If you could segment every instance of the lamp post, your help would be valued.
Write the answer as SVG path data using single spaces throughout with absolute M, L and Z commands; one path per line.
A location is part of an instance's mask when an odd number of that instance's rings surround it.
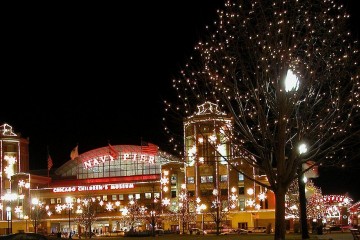
M 70 197 L 66 197 L 66 200 L 65 198 L 67 205 L 67 207 L 69 211 L 68 213 L 69 217 L 68 221 L 69 227 L 69 238 L 71 238 L 71 221 L 70 223 L 71 217 L 72 202 L 72 198 Z
M 7 217 L 7 234 L 10 234 L 12 231 L 10 226 L 11 216 L 11 207 L 9 206 L 6 207 Z
M 203 235 L 204 233 L 204 210 L 206 210 L 207 206 L 205 204 L 201 204 L 200 209 L 201 209 L 202 217 L 202 225 Z
M 34 221 L 34 232 L 37 233 L 37 220 L 39 219 L 37 219 L 39 215 L 37 211 L 38 211 L 39 203 L 39 199 L 37 198 L 32 198 L 32 202 L 33 206 L 32 208 L 33 212 L 32 213 L 32 217 Z
M 28 232 L 28 227 L 27 222 L 29 218 L 28 214 L 27 216 L 26 214 L 24 217 L 26 225 L 25 232 Z
M 304 174 L 302 172 L 302 166 L 298 166 L 298 180 L 299 198 L 300 214 L 301 228 L 302 238 L 305 239 L 309 238 L 307 223 L 306 203 L 305 187 L 306 181 Z M 307 152 L 307 148 L 306 144 L 302 143 L 304 144 L 300 144 L 299 149 L 299 155 L 304 154 Z

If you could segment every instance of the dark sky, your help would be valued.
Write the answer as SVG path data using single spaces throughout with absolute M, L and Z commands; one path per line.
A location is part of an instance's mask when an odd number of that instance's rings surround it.
M 172 94 L 171 82 L 192 52 L 195 44 L 201 37 L 206 25 L 211 25 L 216 18 L 216 10 L 224 5 L 222 0 L 173 0 L 165 2 L 155 1 L 120 1 L 115 4 L 94 2 L 60 4 L 16 6 L 8 8 L 3 22 L 1 55 L 2 61 L 2 84 L 1 89 L 2 109 L 0 113 L 0 124 L 5 122 L 13 126 L 15 131 L 30 139 L 30 169 L 46 168 L 47 147 L 54 162 L 54 167 L 58 167 L 69 159 L 70 151 L 78 143 L 80 153 L 107 145 L 109 140 L 112 145 L 123 144 L 140 144 L 140 139 L 155 143 L 165 150 L 167 138 L 163 132 L 161 122 L 163 111 L 162 101 Z M 358 0 L 343 0 L 349 7 L 353 23 L 359 22 L 359 7 L 355 5 Z M 341 194 L 349 191 L 360 200 L 359 191 L 338 182 Z M 318 181 L 326 191 L 335 191 L 324 182 Z M 354 24 L 353 29 L 358 36 L 359 26 Z M 328 173 L 324 179 L 331 179 L 332 173 Z

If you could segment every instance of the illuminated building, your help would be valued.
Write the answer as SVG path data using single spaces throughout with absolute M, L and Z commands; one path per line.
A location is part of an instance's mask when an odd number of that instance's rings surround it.
M 14 169 L 14 173 L 11 177 L 12 191 L 18 194 L 12 205 L 16 208 L 14 231 L 25 230 L 25 224 L 34 212 L 41 209 L 46 213 L 38 222 L 37 232 L 54 232 L 85 231 L 79 225 L 76 219 L 82 211 L 82 205 L 89 200 L 96 203 L 96 220 L 91 228 L 101 234 L 130 228 L 125 220 L 129 215 L 130 204 L 138 204 L 142 216 L 150 215 L 146 224 L 137 222 L 134 226 L 140 230 L 148 229 L 154 226 L 175 231 L 180 231 L 178 216 L 174 218 L 169 217 L 179 213 L 178 201 L 185 183 L 188 196 L 187 211 L 195 216 L 182 228 L 201 227 L 206 229 L 214 228 L 212 217 L 214 206 L 220 215 L 225 217 L 222 221 L 221 227 L 238 228 L 250 228 L 274 222 L 274 197 L 271 192 L 249 180 L 242 174 L 233 170 L 232 165 L 261 181 L 266 181 L 265 177 L 256 172 L 253 168 L 242 163 L 241 156 L 232 156 L 231 146 L 223 132 L 232 128 L 232 120 L 219 110 L 215 104 L 207 102 L 199 106 L 198 112 L 184 120 L 184 135 L 186 157 L 185 162 L 159 150 L 157 146 L 151 143 L 146 146 L 122 145 L 106 146 L 82 153 L 72 160 L 69 160 L 48 177 L 43 174 L 28 174 L 28 154 L 27 147 L 28 141 L 18 140 L 19 147 L 21 141 L 25 141 L 26 151 L 21 154 L 16 150 L 15 157 L 23 156 L 25 167 Z M 26 230 L 34 231 L 34 224 L 28 224 Z M 37 199 L 36 204 L 32 204 L 32 199 Z M 22 166 L 18 161 L 16 166 Z M 9 185 L 7 192 L 11 192 Z M 15 135 L 10 138 L 19 138 Z

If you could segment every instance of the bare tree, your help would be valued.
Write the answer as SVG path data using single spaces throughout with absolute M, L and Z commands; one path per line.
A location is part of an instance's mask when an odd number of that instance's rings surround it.
M 182 226 L 181 225 L 182 234 L 185 234 L 185 230 L 188 229 L 188 224 L 196 220 L 196 216 L 195 207 L 193 199 L 189 197 L 189 194 L 185 184 L 181 184 L 181 190 L 178 197 L 178 202 L 177 206 L 172 207 L 170 210 L 176 214 L 176 218 Z
M 250 165 L 265 173 L 269 184 L 264 186 L 273 191 L 276 197 L 275 228 L 275 240 L 285 239 L 285 194 L 291 182 L 306 171 L 301 169 L 302 164 L 310 159 L 319 164 L 331 161 L 331 156 L 348 142 L 354 134 L 358 134 L 360 128 L 352 125 L 359 120 L 360 90 L 357 43 L 348 31 L 348 15 L 342 6 L 333 1 L 292 0 L 272 1 L 262 0 L 252 1 L 235 0 L 226 2 L 224 10 L 218 10 L 219 17 L 213 28 L 209 28 L 211 33 L 196 45 L 194 55 L 172 84 L 177 91 L 177 100 L 173 102 L 166 102 L 166 111 L 175 110 L 179 116 L 187 116 L 193 112 L 196 105 L 205 101 L 209 101 L 219 104 L 220 108 L 233 118 L 233 126 L 227 133 L 233 147 L 233 155 L 224 158 L 242 157 Z M 303 154 L 299 154 L 298 147 L 305 142 L 309 151 Z M 289 87 L 287 81 L 293 77 L 293 86 Z M 181 144 L 174 144 L 175 150 L 179 151 Z M 165 128 L 171 134 L 171 125 Z M 175 142 L 175 134 L 170 141 Z M 251 180 L 253 176 L 245 175 Z
M 41 225 L 41 221 L 44 220 L 44 219 L 46 215 L 46 210 L 43 202 L 39 201 L 37 198 L 33 198 L 32 206 L 31 209 L 30 214 L 30 218 L 34 227 L 34 232 L 37 233 L 38 231 L 39 226 Z
M 209 197 L 204 199 L 208 204 L 211 207 L 207 208 L 207 212 L 213 220 L 215 224 L 216 232 L 217 236 L 218 235 L 220 234 L 220 230 L 221 224 L 225 219 L 227 219 L 229 212 L 229 207 L 227 206 L 223 206 L 225 205 L 221 204 L 225 202 L 221 201 L 221 196 L 219 195 L 219 191 L 215 188 L 212 192 L 212 196 L 207 196 Z
M 96 215 L 96 209 L 98 204 L 99 204 L 96 199 L 91 197 L 88 197 L 83 199 L 81 204 L 77 206 L 79 207 L 76 212 L 77 214 L 75 220 L 75 222 L 81 226 L 84 226 L 85 230 L 85 239 L 87 239 L 87 236 L 92 237 L 91 234 L 91 227 L 96 220 L 97 220 Z

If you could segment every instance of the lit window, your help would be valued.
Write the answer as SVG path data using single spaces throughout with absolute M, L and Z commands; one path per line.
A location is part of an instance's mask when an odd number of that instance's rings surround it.
M 118 194 L 119 200 L 124 200 L 124 196 L 125 195 L 121 194 L 119 196 Z
M 194 183 L 194 177 L 188 177 L 187 179 L 187 183 L 192 184 Z
M 140 199 L 140 194 L 138 193 L 139 194 L 135 194 L 135 199 Z
M 151 193 L 145 193 L 145 199 L 151 199 Z
M 117 199 L 117 195 L 112 195 L 112 201 L 116 201 Z
M 228 178 L 228 176 L 226 175 L 221 175 L 221 182 L 227 182 Z
M 241 173 L 239 173 L 238 176 L 238 180 L 240 181 L 244 181 L 244 175 Z

